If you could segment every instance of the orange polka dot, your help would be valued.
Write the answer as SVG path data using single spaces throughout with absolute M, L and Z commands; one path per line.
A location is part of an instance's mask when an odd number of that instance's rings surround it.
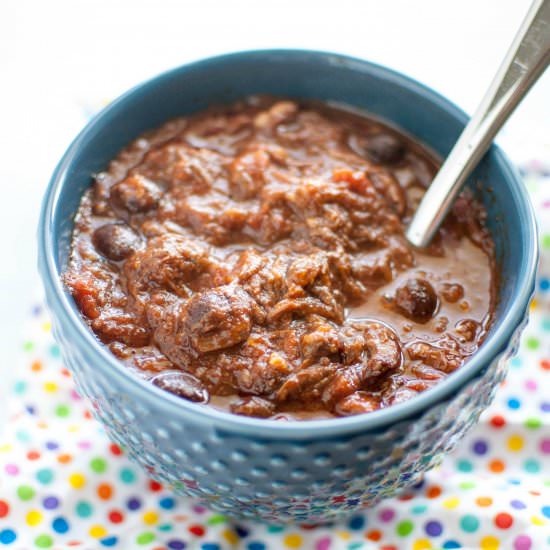
M 367 539 L 375 542 L 379 541 L 382 537 L 382 533 L 378 530 L 370 530 L 366 535 Z
M 31 369 L 33 372 L 37 372 L 42 370 L 42 362 L 38 360 L 34 360 L 31 365 Z
M 487 507 L 491 506 L 493 502 L 492 498 L 488 497 L 478 497 L 476 500 L 476 504 L 481 507 Z
M 550 370 L 550 360 L 544 359 L 543 358 L 540 362 L 540 365 L 543 370 Z
M 62 454 L 58 455 L 57 460 L 60 464 L 67 464 L 71 462 L 72 460 L 72 456 L 69 454 L 63 453 L 65 454 Z
M 429 498 L 436 498 L 440 496 L 442 492 L 442 491 L 441 487 L 437 486 L 432 486 L 427 488 L 426 492 L 426 496 Z
M 531 495 L 535 496 L 539 496 L 542 494 L 538 491 L 530 490 L 532 491 L 528 491 Z
M 103 500 L 108 500 L 112 497 L 113 491 L 113 489 L 111 485 L 106 483 L 103 483 L 98 486 L 97 491 L 98 496 Z
M 499 473 L 504 471 L 505 469 L 505 465 L 503 461 L 499 459 L 495 459 L 490 462 L 488 466 L 490 471 L 494 473 Z

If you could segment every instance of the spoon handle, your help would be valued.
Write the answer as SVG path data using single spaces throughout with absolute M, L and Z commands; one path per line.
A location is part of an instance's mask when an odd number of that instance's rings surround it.
M 532 5 L 493 81 L 474 115 L 470 120 L 425 194 L 407 230 L 407 239 L 414 245 L 420 247 L 427 246 L 442 222 L 465 181 L 489 147 L 494 137 L 512 112 L 550 62 L 550 0 L 535 0 Z

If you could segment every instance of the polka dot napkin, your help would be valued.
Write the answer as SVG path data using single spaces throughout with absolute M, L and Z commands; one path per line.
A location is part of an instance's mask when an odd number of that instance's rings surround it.
M 110 442 L 74 390 L 70 375 L 60 362 L 59 351 L 50 334 L 50 323 L 41 305 L 36 306 L 31 316 L 10 401 L 8 426 L 0 445 L 0 547 L 24 549 L 109 548 L 160 550 L 251 550 L 296 549 L 329 550 L 473 549 L 538 550 L 550 546 L 550 175 L 534 166 L 524 175 L 539 215 L 543 260 L 529 324 L 525 332 L 519 355 L 511 361 L 509 376 L 482 420 L 454 454 L 409 493 L 331 526 L 312 528 L 271 526 L 232 522 L 195 504 L 192 500 L 174 496 L 135 467 L 115 444 Z

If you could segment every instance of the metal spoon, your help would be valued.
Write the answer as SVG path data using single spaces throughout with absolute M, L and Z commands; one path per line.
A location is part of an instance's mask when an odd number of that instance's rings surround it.
M 417 247 L 424 247 L 428 245 L 445 217 L 465 181 L 489 147 L 496 134 L 521 100 L 550 63 L 550 0 L 535 0 L 520 28 L 503 62 L 477 110 L 465 128 L 425 194 L 406 232 L 407 240 Z

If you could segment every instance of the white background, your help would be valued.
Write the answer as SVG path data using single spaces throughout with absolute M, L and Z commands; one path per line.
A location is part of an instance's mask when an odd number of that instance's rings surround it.
M 55 164 L 90 113 L 131 86 L 159 72 L 197 58 L 242 49 L 292 47 L 330 50 L 366 58 L 402 71 L 431 86 L 471 113 L 488 85 L 528 7 L 530 0 L 372 0 L 302 1 L 298 0 L 262 1 L 138 1 L 96 0 L 44 1 L 0 0 L 0 257 L 0 374 L 9 372 L 21 347 L 23 319 L 28 315 L 31 304 L 40 296 L 40 286 L 35 267 L 35 234 L 39 202 Z M 500 141 L 516 161 L 547 154 L 550 137 L 550 70 L 538 83 L 500 136 Z M 8 380 L 3 374 L 0 383 L 0 400 Z

